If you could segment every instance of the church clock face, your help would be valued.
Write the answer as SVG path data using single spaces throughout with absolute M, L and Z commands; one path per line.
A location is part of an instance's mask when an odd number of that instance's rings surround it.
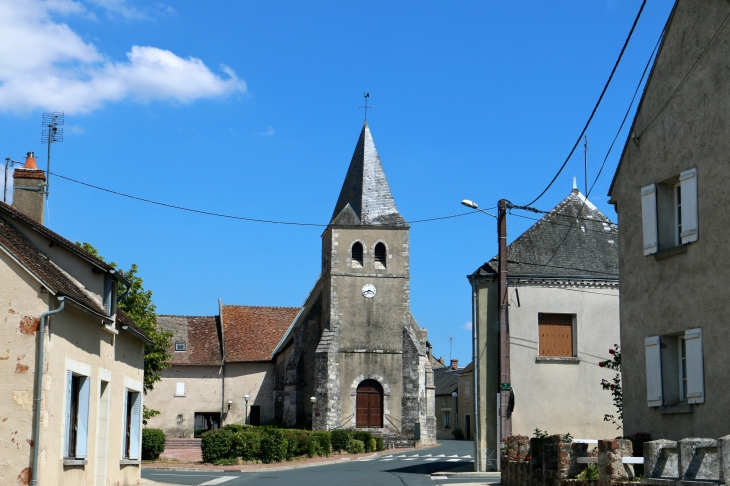
M 372 298 L 374 297 L 376 293 L 376 289 L 374 285 L 370 284 L 367 284 L 363 286 L 362 291 L 362 295 L 366 298 Z

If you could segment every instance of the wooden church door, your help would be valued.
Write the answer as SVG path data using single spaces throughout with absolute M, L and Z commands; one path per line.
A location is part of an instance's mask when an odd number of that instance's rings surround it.
M 358 385 L 356 399 L 356 427 L 382 427 L 383 421 L 382 417 L 383 393 L 382 387 L 376 380 L 365 380 Z

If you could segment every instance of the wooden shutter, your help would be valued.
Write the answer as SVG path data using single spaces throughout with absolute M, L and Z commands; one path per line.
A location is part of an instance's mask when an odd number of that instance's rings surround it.
M 658 248 L 657 214 L 656 199 L 656 186 L 653 184 L 641 188 L 642 216 L 644 256 L 656 253 Z
M 70 441 L 72 421 L 71 419 L 72 399 L 73 375 L 71 371 L 66 371 L 66 389 L 64 418 L 65 422 L 64 435 L 64 443 L 63 456 L 68 457 Z
M 141 412 L 142 408 L 141 403 L 141 393 L 137 392 L 132 392 L 130 397 L 132 400 L 131 421 L 130 432 L 129 459 L 140 459 L 139 450 L 140 450 L 141 420 Z
M 185 396 L 185 383 L 183 382 L 180 382 L 176 383 L 176 391 L 175 395 L 178 396 Z
M 649 407 L 656 407 L 662 405 L 662 384 L 660 336 L 645 337 L 646 376 L 647 390 L 647 403 Z
M 122 458 L 127 458 L 127 446 L 129 437 L 127 432 L 128 430 L 128 409 L 129 389 L 124 387 L 124 395 L 123 422 L 122 445 Z
M 76 447 L 76 452 L 75 457 L 78 459 L 85 459 L 87 456 L 88 428 L 90 396 L 90 379 L 87 377 L 79 377 L 79 390 L 77 420 Z
M 681 240 L 683 244 L 692 242 L 698 240 L 698 202 L 697 179 L 697 169 L 694 168 L 680 173 L 680 182 L 682 203 L 681 206 L 681 215 L 682 227 Z
M 687 390 L 687 395 L 688 403 L 704 403 L 704 374 L 703 359 L 702 330 L 698 328 L 685 331 L 686 356 Z
M 539 340 L 539 355 L 549 357 L 573 357 L 573 342 L 572 323 L 573 317 L 569 314 L 541 314 L 538 315 Z

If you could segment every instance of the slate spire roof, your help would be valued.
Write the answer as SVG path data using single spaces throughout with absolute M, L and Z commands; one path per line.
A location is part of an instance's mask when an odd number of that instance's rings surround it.
M 406 222 L 400 214 L 397 209 L 368 125 L 366 120 L 364 124 L 340 193 L 332 218 L 333 224 L 362 225 L 406 226 Z
M 508 274 L 541 277 L 583 277 L 604 278 L 609 280 L 618 278 L 618 227 L 613 223 L 574 187 L 568 196 L 508 246 Z M 476 271 L 474 275 L 496 275 L 498 271 L 498 260 L 496 255 Z

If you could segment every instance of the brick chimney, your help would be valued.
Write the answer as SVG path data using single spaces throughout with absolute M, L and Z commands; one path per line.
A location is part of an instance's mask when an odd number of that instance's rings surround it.
M 13 175 L 14 180 L 13 197 L 13 207 L 28 217 L 42 224 L 44 223 L 44 197 L 46 177 L 44 171 L 37 168 L 35 156 L 33 152 L 28 152 L 24 166 L 20 168 L 16 168 Z
M 456 359 L 451 359 L 451 361 L 450 368 L 453 370 L 458 370 L 458 360 Z

